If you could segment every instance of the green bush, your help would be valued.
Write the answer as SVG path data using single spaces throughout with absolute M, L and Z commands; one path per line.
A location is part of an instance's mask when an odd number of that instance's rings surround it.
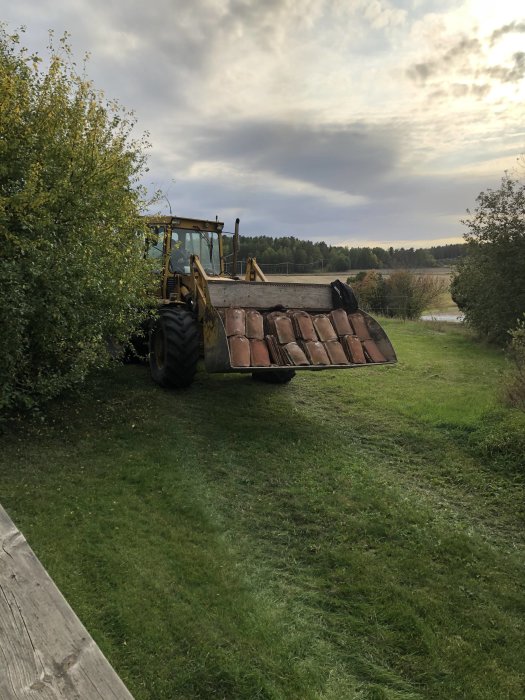
M 144 168 L 144 139 L 132 139 L 133 119 L 115 103 L 106 103 L 90 82 L 76 74 L 67 43 L 64 39 L 58 50 L 52 50 L 47 69 L 43 70 L 40 58 L 19 47 L 19 36 L 9 36 L 0 26 L 0 323 L 2 330 L 0 337 L 0 415 L 14 408 L 34 406 L 84 378 L 89 369 L 108 362 L 107 340 L 111 337 L 123 343 L 140 319 L 149 281 L 147 263 L 143 259 L 143 238 L 140 214 L 144 196 L 137 180 Z
M 423 311 L 437 301 L 446 290 L 447 284 L 445 280 L 432 276 L 418 275 L 405 270 L 399 270 L 386 277 L 376 272 L 359 273 L 356 277 L 347 279 L 358 296 L 360 305 L 365 309 L 388 316 L 410 319 L 416 319 L 420 317 Z
M 525 186 L 505 175 L 499 189 L 481 192 L 477 199 L 478 205 L 471 217 L 463 222 L 468 228 L 465 238 L 468 244 L 466 257 L 459 261 L 451 289 L 453 298 L 465 315 L 466 322 L 488 340 L 504 344 L 508 343 L 508 332 L 516 326 L 517 320 L 525 311 Z
M 509 347 L 509 355 L 513 363 L 513 370 L 509 381 L 506 388 L 506 397 L 509 404 L 524 411 L 525 409 L 525 317 L 518 322 L 517 328 L 510 332 L 511 340 Z
M 363 271 L 358 273 L 355 277 L 349 277 L 348 282 L 352 287 L 358 298 L 359 303 L 362 308 L 372 311 L 383 311 L 386 306 L 386 288 L 385 279 L 379 272 L 371 271 Z

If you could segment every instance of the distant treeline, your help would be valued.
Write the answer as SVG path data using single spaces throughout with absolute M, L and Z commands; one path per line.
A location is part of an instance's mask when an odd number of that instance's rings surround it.
M 239 260 L 250 256 L 256 257 L 259 265 L 281 267 L 284 271 L 297 272 L 320 271 L 343 271 L 354 269 L 412 268 L 446 266 L 465 254 L 466 244 L 454 244 L 424 248 L 397 248 L 332 246 L 325 243 L 301 240 L 294 237 L 241 236 Z M 227 252 L 232 253 L 230 248 Z

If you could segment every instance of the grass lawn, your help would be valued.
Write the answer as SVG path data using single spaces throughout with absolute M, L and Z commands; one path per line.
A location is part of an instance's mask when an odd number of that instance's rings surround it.
M 525 433 L 525 417 L 497 403 L 506 365 L 500 352 L 476 344 L 460 327 L 384 321 L 400 360 L 397 366 L 341 372 L 301 373 L 286 387 L 259 385 L 244 375 L 199 375 L 191 390 L 169 393 L 151 383 L 146 367 L 129 366 L 95 376 L 82 396 L 71 396 L 52 405 L 45 420 L 22 421 L 3 435 L 0 465 L 2 503 L 137 700 L 169 700 L 197 698 L 331 700 L 522 699 L 525 695 L 524 457 L 518 442 Z

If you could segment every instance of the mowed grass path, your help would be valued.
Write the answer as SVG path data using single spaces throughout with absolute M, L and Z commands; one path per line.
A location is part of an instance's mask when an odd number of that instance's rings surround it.
M 138 700 L 174 700 L 180 698 L 364 699 L 516 699 L 525 697 L 524 471 L 508 470 L 473 451 L 470 436 L 495 407 L 506 366 L 499 352 L 478 345 L 459 329 L 389 321 L 384 322 L 400 358 L 398 366 L 342 372 L 300 373 L 287 387 L 262 386 L 241 375 L 200 375 L 190 390 L 170 393 L 152 384 L 145 367 L 130 366 L 96 376 L 83 395 L 56 402 L 45 422 L 22 423 L 3 436 L 0 460 L 1 500 L 69 601 Z

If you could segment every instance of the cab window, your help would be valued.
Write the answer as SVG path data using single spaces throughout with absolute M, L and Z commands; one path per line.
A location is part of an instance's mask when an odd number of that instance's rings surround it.
M 163 226 L 152 226 L 150 229 L 150 234 L 148 237 L 148 242 L 147 257 L 153 259 L 157 259 L 162 257 L 163 251 L 165 227 Z

